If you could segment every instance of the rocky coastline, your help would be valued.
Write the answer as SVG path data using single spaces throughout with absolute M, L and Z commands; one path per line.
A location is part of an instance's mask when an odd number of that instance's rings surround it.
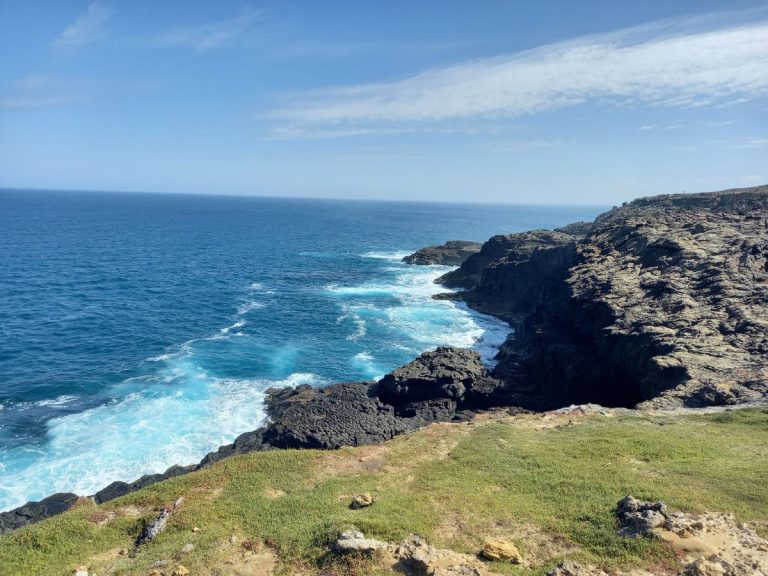
M 378 443 L 434 422 L 466 420 L 481 409 L 546 410 L 574 404 L 592 403 L 616 407 L 656 409 L 693 408 L 763 401 L 768 395 L 768 186 L 711 193 L 641 198 L 600 215 L 593 223 L 577 223 L 555 230 L 540 230 L 494 237 L 482 245 L 454 241 L 421 250 L 405 260 L 414 264 L 454 263 L 461 266 L 437 280 L 444 286 L 463 290 L 443 297 L 462 299 L 471 307 L 509 321 L 512 331 L 499 352 L 496 368 L 488 371 L 475 351 L 443 347 L 426 353 L 375 382 L 341 383 L 316 390 L 308 386 L 268 391 L 268 424 L 205 456 L 199 464 L 172 467 L 162 474 L 147 475 L 131 483 L 115 482 L 90 497 L 100 504 L 163 480 L 201 469 L 223 458 L 248 452 L 289 448 L 335 448 Z M 0 535 L 66 510 L 76 503 L 79 496 L 65 492 L 0 514 Z

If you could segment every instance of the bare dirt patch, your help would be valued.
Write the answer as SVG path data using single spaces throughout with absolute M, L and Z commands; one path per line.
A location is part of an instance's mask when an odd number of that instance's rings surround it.
M 322 475 L 344 475 L 360 473 L 371 473 L 382 469 L 387 463 L 391 448 L 385 444 L 366 446 L 350 449 L 343 449 L 323 454 L 319 464 L 319 469 Z
M 275 489 L 270 487 L 266 487 L 264 491 L 265 497 L 272 500 L 280 498 L 285 496 L 288 494 L 284 491 L 279 489 Z
M 212 573 L 233 576 L 271 576 L 274 572 L 277 565 L 277 558 L 273 551 L 262 543 L 247 539 L 242 540 L 236 537 L 232 537 L 220 546 L 215 563 L 210 567 L 216 570 Z

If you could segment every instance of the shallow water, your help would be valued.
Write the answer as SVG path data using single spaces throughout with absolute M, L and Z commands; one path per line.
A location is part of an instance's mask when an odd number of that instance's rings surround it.
M 490 363 L 508 328 L 499 321 L 470 311 L 459 303 L 432 300 L 430 295 L 444 290 L 432 281 L 450 268 L 407 266 L 399 258 L 419 247 L 452 239 L 484 240 L 493 234 L 555 226 L 597 215 L 600 207 L 486 206 L 156 195 L 0 191 L 0 510 L 62 490 L 90 494 L 116 479 L 131 480 L 177 463 L 190 463 L 263 422 L 263 394 L 266 387 L 373 379 L 437 345 L 473 346 Z

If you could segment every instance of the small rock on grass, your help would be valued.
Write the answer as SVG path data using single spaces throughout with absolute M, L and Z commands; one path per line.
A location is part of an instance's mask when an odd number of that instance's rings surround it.
M 176 565 L 173 572 L 172 571 L 172 576 L 188 576 L 190 573 L 188 569 L 184 566 L 180 564 Z
M 506 561 L 516 564 L 522 563 L 522 555 L 513 543 L 506 540 L 496 539 L 488 539 L 485 543 L 481 553 L 483 557 L 489 560 Z
M 344 554 L 353 552 L 364 553 L 370 553 L 376 550 L 387 548 L 387 543 L 382 541 L 366 538 L 363 533 L 356 531 L 345 531 L 339 537 L 334 544 L 334 549 L 337 553 Z
M 374 497 L 369 493 L 365 493 L 354 497 L 350 505 L 350 508 L 355 509 L 359 509 L 373 505 L 375 501 Z

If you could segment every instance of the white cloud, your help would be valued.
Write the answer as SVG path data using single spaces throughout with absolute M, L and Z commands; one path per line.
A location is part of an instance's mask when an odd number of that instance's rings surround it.
M 64 29 L 54 43 L 56 47 L 64 49 L 69 49 L 78 47 L 92 42 L 100 37 L 111 14 L 109 8 L 101 2 L 93 2 L 73 22 Z
M 190 48 L 196 52 L 202 52 L 228 45 L 248 29 L 254 23 L 263 17 L 260 13 L 251 12 L 231 19 L 202 25 L 176 28 L 159 36 L 156 41 L 161 45 L 186 48 Z
M 541 139 L 531 139 L 529 140 L 505 140 L 497 142 L 493 142 L 485 146 L 485 149 L 497 152 L 523 152 L 546 148 L 559 147 L 565 144 L 562 140 L 558 139 L 549 140 Z
M 520 53 L 471 61 L 449 67 L 431 69 L 400 81 L 333 88 L 296 94 L 288 98 L 283 106 L 269 114 L 272 118 L 289 125 L 321 129 L 331 126 L 338 130 L 361 130 L 373 127 L 426 125 L 461 119 L 510 118 L 589 102 L 670 107 L 694 107 L 750 100 L 768 94 L 768 21 L 758 21 L 746 25 L 691 31 L 666 22 L 655 25 L 548 45 Z
M 44 75 L 31 75 L 19 79 L 14 83 L 10 94 L 0 99 L 0 109 L 11 110 L 27 110 L 57 107 L 77 102 L 81 99 L 77 86 L 73 84 L 67 84 L 52 76 Z

